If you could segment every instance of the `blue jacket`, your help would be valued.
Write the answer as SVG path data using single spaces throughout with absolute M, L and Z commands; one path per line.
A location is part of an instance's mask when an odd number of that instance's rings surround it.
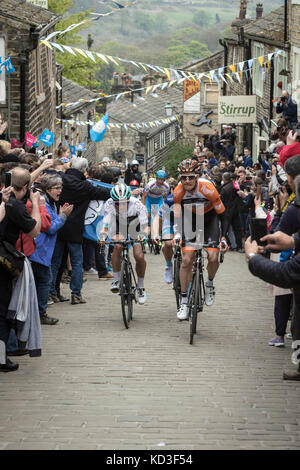
M 276 113 L 282 113 L 282 117 L 287 120 L 291 123 L 297 123 L 298 119 L 297 103 L 289 96 L 289 97 L 286 103 L 284 105 L 281 101 L 277 103 L 276 108 Z
M 56 242 L 57 234 L 58 230 L 63 226 L 66 220 L 66 215 L 58 215 L 55 204 L 50 202 L 46 195 L 46 207 L 51 218 L 51 226 L 47 233 L 43 233 L 41 232 L 35 240 L 36 249 L 34 253 L 30 256 L 30 260 L 36 262 L 45 266 L 50 266 Z
M 245 157 L 247 156 L 243 155 L 243 165 L 245 169 L 249 167 L 253 168 L 253 161 L 251 156 Z

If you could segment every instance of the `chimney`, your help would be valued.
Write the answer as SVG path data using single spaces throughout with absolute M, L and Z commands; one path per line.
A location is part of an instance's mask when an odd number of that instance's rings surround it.
M 114 86 L 118 86 L 119 76 L 120 75 L 116 72 L 113 73 Z
M 240 9 L 239 18 L 240 20 L 244 20 L 246 18 L 247 8 L 247 0 L 240 0 Z
M 256 5 L 256 19 L 262 18 L 263 12 L 263 4 L 260 3 Z
M 122 84 L 122 86 L 125 86 L 126 84 L 126 78 L 127 74 L 125 72 L 121 74 Z

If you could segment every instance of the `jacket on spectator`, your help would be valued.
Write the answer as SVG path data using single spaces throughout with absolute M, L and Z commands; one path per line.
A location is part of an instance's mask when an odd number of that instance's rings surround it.
M 16 247 L 18 251 L 22 251 L 21 248 L 21 238 L 22 236 L 23 252 L 29 258 L 34 252 L 36 248 L 36 244 L 35 243 L 36 239 L 34 239 L 25 234 L 26 233 L 21 232 L 19 238 L 17 242 Z M 48 211 L 46 206 L 40 206 L 41 224 L 41 232 L 47 232 L 51 225 L 51 217 Z M 32 209 L 32 205 L 31 201 L 27 201 L 26 206 L 27 211 L 31 216 Z
M 63 189 L 60 198 L 60 204 L 63 204 L 67 202 L 74 205 L 73 210 L 63 227 L 59 230 L 58 237 L 61 240 L 73 243 L 82 243 L 83 239 L 84 224 L 85 214 L 91 200 L 108 200 L 110 197 L 110 189 L 102 187 L 97 187 L 86 180 L 86 178 L 82 172 L 74 168 L 69 168 L 63 176 Z
M 124 181 L 125 179 L 125 184 L 129 186 L 131 181 L 134 180 L 138 181 L 138 182 L 140 185 L 142 180 L 142 176 L 141 172 L 137 171 L 133 172 L 131 168 L 128 168 L 125 172 L 125 176 Z
M 53 200 L 51 201 L 50 197 L 46 196 L 46 207 L 51 217 L 51 225 L 46 233 L 40 233 L 38 237 L 35 240 L 36 249 L 35 249 L 34 253 L 30 256 L 30 260 L 36 262 L 45 266 L 50 266 L 53 253 L 55 246 L 57 235 L 58 230 L 63 226 L 67 218 L 64 214 L 58 215 L 55 204 Z
M 283 104 L 281 101 L 277 103 L 276 108 L 276 113 L 282 113 L 283 118 L 291 123 L 296 123 L 298 119 L 297 104 L 295 101 L 293 101 L 291 97 L 289 97 L 286 104 Z
M 249 167 L 252 168 L 253 166 L 253 162 L 252 157 L 250 154 L 247 158 L 244 154 L 243 157 L 243 165 L 245 169 Z
M 233 187 L 233 184 L 231 180 L 223 185 L 220 195 L 222 201 L 226 209 L 227 218 L 230 219 L 235 216 L 238 215 L 240 206 L 240 198 L 237 194 L 237 190 Z

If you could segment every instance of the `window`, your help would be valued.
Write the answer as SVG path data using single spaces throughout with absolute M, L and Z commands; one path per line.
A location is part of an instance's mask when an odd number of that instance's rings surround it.
M 280 73 L 284 70 L 288 71 L 288 57 L 286 52 L 282 50 L 282 53 L 278 55 L 274 58 L 274 98 L 282 95 L 282 91 L 287 89 L 288 79 L 288 77 L 284 75 L 280 75 Z M 276 85 L 281 81 L 282 83 L 282 89 L 281 89 Z
M 176 126 L 174 125 L 172 125 L 170 129 L 170 142 L 174 141 L 176 138 Z
M 46 54 L 47 66 L 48 74 L 49 84 L 51 91 L 52 91 L 55 85 L 54 63 L 53 60 L 53 51 L 49 48 L 47 46 L 46 50 Z
M 43 88 L 42 72 L 41 65 L 41 58 L 40 47 L 38 46 L 35 50 L 35 72 L 36 92 L 36 96 L 37 104 L 39 104 L 44 101 L 45 97 L 45 94 Z
M 6 72 L 5 67 L 1 67 L 0 82 L 0 104 L 6 104 Z M 4 57 L 6 57 L 5 43 L 5 39 L 4 37 L 0 37 L 0 58 L 1 58 L 0 62 L 2 61 Z
M 211 83 L 213 84 L 206 84 L 205 87 L 205 104 L 218 104 L 219 91 L 219 87 L 218 84 Z
M 263 75 L 260 66 L 256 60 L 254 64 L 253 62 L 252 72 L 252 76 L 253 92 L 257 95 L 262 98 L 263 96 Z M 264 55 L 264 45 L 260 43 L 254 43 L 253 52 L 253 57 L 259 57 Z
M 300 91 L 299 93 L 300 87 L 300 48 L 294 46 L 293 51 L 293 72 L 292 93 L 292 98 L 297 102 L 298 106 L 298 117 L 300 114 Z
M 164 129 L 160 134 L 160 148 L 161 148 L 165 147 L 166 143 L 166 132 Z

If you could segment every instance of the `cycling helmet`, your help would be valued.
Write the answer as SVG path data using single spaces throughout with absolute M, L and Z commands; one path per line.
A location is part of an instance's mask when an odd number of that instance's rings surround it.
M 132 166 L 136 165 L 139 166 L 139 162 L 137 160 L 133 160 L 131 163 L 131 167 Z
M 160 170 L 156 172 L 156 177 L 159 178 L 166 178 L 167 176 L 166 172 L 164 171 L 166 170 Z
M 178 171 L 180 174 L 189 173 L 195 173 L 199 172 L 201 166 L 199 162 L 196 160 L 186 159 L 180 163 L 178 167 Z
M 115 201 L 124 201 L 129 200 L 130 196 L 131 196 L 131 192 L 130 188 L 126 185 L 121 183 L 116 185 L 111 189 L 110 194 L 111 198 Z
M 132 186 L 137 186 L 138 188 L 139 184 L 137 180 L 133 180 L 131 181 L 130 181 L 129 185 Z

